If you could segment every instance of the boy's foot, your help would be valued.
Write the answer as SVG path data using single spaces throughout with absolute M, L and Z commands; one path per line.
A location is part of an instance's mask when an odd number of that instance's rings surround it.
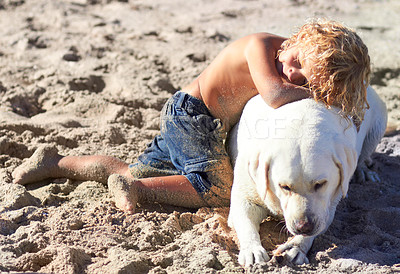
M 136 205 L 138 201 L 138 188 L 133 179 L 127 178 L 121 175 L 117 174 L 112 174 L 108 179 L 108 186 L 110 193 L 113 197 L 116 205 L 120 210 L 130 213 L 135 213 Z
M 52 146 L 44 146 L 37 149 L 33 155 L 24 163 L 15 169 L 12 174 L 14 184 L 15 183 L 24 185 L 29 183 L 36 182 L 52 177 L 52 173 L 57 166 L 58 162 L 63 156 L 59 155 L 56 147 Z

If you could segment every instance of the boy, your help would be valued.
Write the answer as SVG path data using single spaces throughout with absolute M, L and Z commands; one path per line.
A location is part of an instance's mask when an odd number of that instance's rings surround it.
M 240 39 L 227 46 L 203 72 L 190 84 L 174 95 L 164 106 L 161 116 L 161 132 L 138 159 L 137 164 L 129 165 L 110 156 L 60 156 L 54 148 L 47 147 L 40 149 L 25 163 L 13 172 L 14 183 L 24 184 L 49 178 L 65 177 L 77 180 L 93 180 L 107 182 L 117 207 L 126 212 L 134 212 L 137 201 L 153 201 L 186 207 L 217 206 L 228 206 L 233 173 L 229 158 L 224 145 L 224 139 L 231 128 L 236 124 L 247 101 L 259 93 L 270 107 L 277 108 L 288 103 L 310 97 L 327 105 L 339 107 L 345 117 L 349 117 L 359 124 L 362 120 L 367 103 L 366 98 L 366 88 L 369 82 L 370 64 L 367 48 L 358 36 L 351 30 L 335 22 L 323 20 L 318 20 L 304 25 L 299 32 L 289 39 L 266 33 L 253 34 Z

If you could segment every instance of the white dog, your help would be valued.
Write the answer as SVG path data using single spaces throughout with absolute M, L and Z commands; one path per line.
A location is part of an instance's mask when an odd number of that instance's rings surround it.
M 240 243 L 239 263 L 246 266 L 269 260 L 269 256 L 261 244 L 259 233 L 260 222 L 269 214 L 283 216 L 288 230 L 294 237 L 274 251 L 274 255 L 284 256 L 296 264 L 308 263 L 307 254 L 315 237 L 325 231 L 332 221 L 339 200 L 346 196 L 351 178 L 357 167 L 357 173 L 364 179 L 376 179 L 366 165 L 385 131 L 387 119 L 386 107 L 373 89 L 369 87 L 367 97 L 370 107 L 365 114 L 365 118 L 358 132 L 353 124 L 348 123 L 335 109 L 327 109 L 323 104 L 307 99 L 288 104 L 276 109 L 270 108 L 259 95 L 251 99 L 246 105 L 239 123 L 232 131 L 229 145 L 232 159 L 236 159 L 234 166 L 234 180 L 231 197 L 231 205 L 228 224 L 235 229 Z

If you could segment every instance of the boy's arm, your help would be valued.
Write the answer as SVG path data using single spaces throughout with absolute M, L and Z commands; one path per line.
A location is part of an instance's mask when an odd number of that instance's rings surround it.
M 286 38 L 281 37 L 274 35 L 265 33 L 261 33 L 253 36 L 246 47 L 245 51 L 245 55 L 252 79 L 258 91 L 266 103 L 272 107 L 277 108 L 285 104 L 302 99 L 311 97 L 310 91 L 306 88 L 285 82 L 279 74 L 276 67 L 276 55 L 282 43 Z

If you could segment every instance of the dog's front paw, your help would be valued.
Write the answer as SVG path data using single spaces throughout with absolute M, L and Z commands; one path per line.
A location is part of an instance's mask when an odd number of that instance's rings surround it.
M 252 265 L 255 263 L 260 263 L 268 261 L 270 259 L 265 249 L 260 245 L 256 245 L 250 247 L 241 249 L 239 254 L 239 258 L 238 260 L 240 264 L 245 266 L 247 267 Z
M 288 261 L 298 265 L 304 264 L 308 264 L 309 262 L 306 252 L 303 251 L 299 246 L 291 244 L 290 242 L 284 244 L 279 246 L 275 251 L 273 251 L 274 256 L 277 261 L 281 261 L 281 259 L 277 259 L 276 257 L 283 257 L 284 259 L 282 260 L 287 261 Z
M 315 237 L 313 236 L 308 237 L 300 235 L 297 235 L 287 242 L 279 246 L 273 253 L 274 257 L 284 257 L 284 261 L 288 261 L 298 265 L 303 264 L 308 264 L 309 262 L 308 257 L 307 259 L 307 254 L 310 248 Z M 282 260 L 277 259 L 278 262 Z

